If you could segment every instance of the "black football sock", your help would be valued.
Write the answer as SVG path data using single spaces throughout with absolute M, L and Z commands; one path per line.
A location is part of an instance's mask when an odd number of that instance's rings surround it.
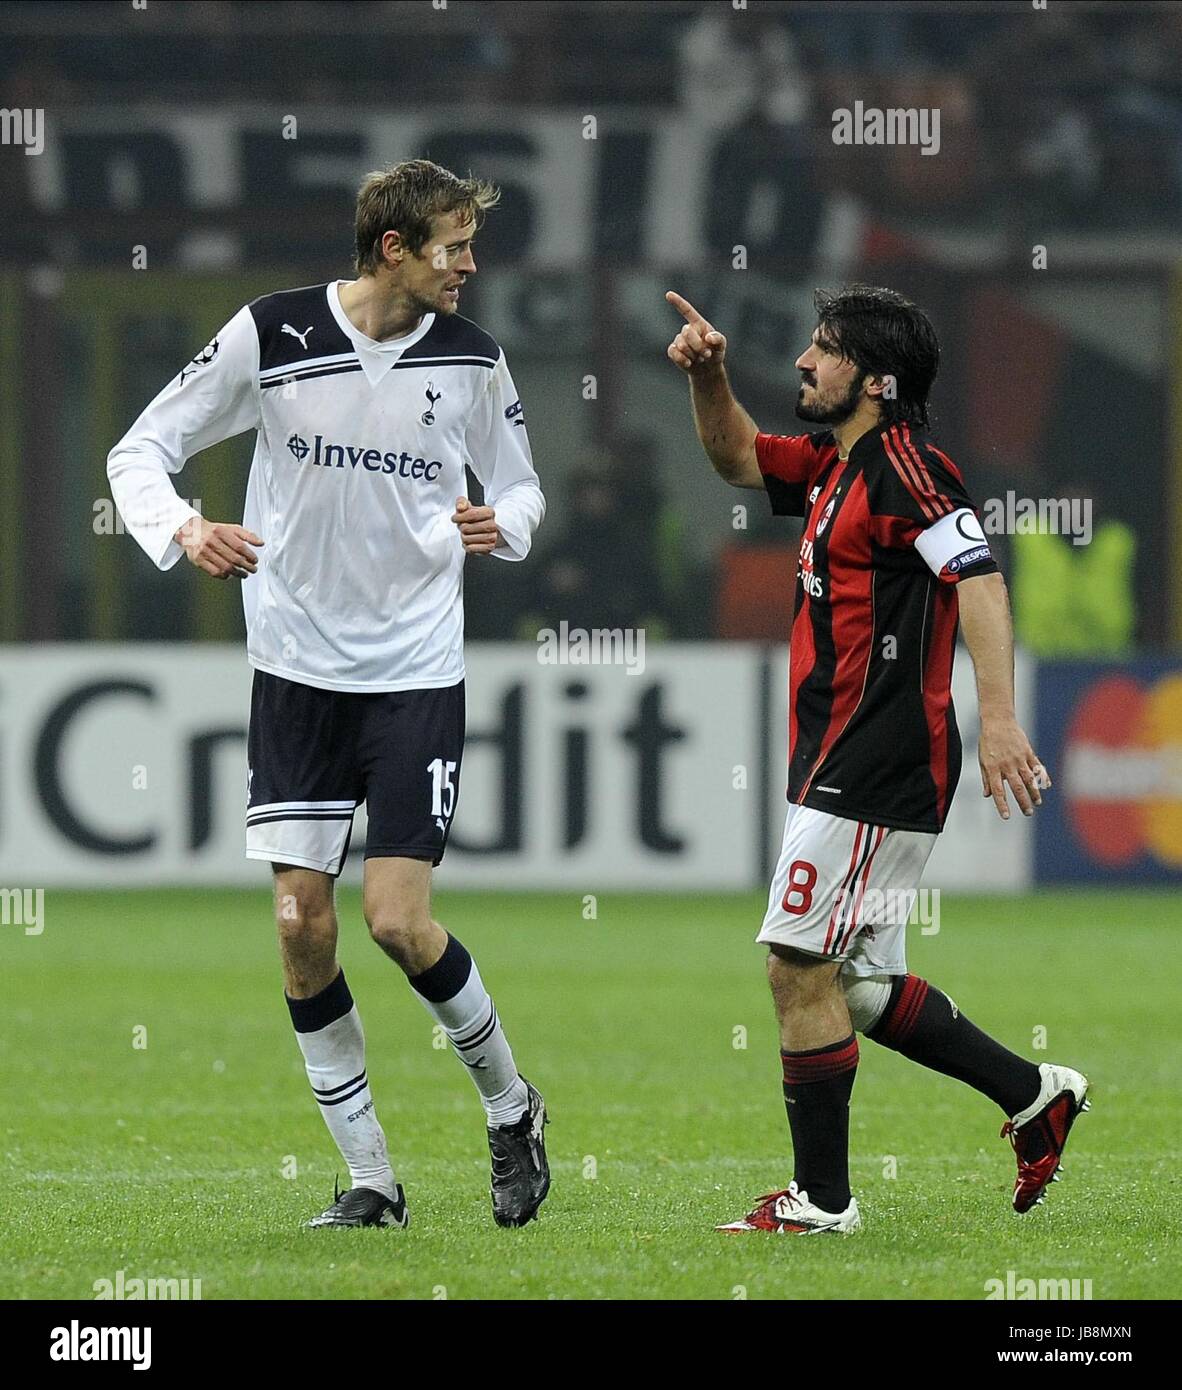
M 924 1066 L 968 1084 L 994 1101 L 1009 1116 L 1015 1115 L 1035 1101 L 1042 1083 L 1038 1066 L 1006 1049 L 963 1016 L 948 996 L 915 975 L 893 976 L 890 998 L 878 1022 L 864 1036 Z
M 842 1213 L 850 1202 L 848 1151 L 849 1106 L 858 1060 L 858 1042 L 853 1032 L 849 1037 L 824 1047 L 802 1052 L 781 1051 L 784 1096 L 794 1151 L 794 1177 L 797 1184 L 820 1209 L 832 1213 Z

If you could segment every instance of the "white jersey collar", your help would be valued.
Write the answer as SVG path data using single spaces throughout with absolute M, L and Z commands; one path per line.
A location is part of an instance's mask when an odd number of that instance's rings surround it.
M 418 342 L 430 331 L 435 319 L 435 313 L 427 313 L 413 331 L 404 336 L 379 342 L 370 338 L 354 326 L 340 303 L 339 288 L 345 281 L 330 281 L 327 287 L 327 299 L 330 310 L 339 326 L 353 344 L 368 380 L 375 383 L 406 350 Z

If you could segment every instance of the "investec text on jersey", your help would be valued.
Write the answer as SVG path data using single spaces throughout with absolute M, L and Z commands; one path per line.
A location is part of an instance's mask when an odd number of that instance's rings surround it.
M 365 470 L 431 481 L 436 478 L 443 467 L 442 461 L 434 460 L 428 462 L 407 452 L 382 452 L 372 448 L 325 442 L 320 434 L 316 434 L 314 438 L 312 466 L 344 468 L 346 459 L 355 471 L 359 462 Z M 306 459 L 310 451 L 308 443 L 294 432 L 287 442 L 288 451 L 301 463 Z

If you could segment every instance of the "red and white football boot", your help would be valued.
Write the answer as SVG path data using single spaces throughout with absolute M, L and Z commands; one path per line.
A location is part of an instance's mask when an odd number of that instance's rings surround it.
M 787 1189 L 758 1198 L 756 1207 L 743 1219 L 715 1227 L 720 1231 L 731 1233 L 751 1231 L 765 1231 L 778 1234 L 809 1235 L 828 1233 L 848 1234 L 859 1229 L 861 1222 L 856 1200 L 852 1198 L 844 1211 L 839 1213 L 826 1212 L 811 1202 L 806 1191 L 799 1190 L 794 1180 Z
M 1038 1096 L 1030 1106 L 1003 1124 L 1000 1135 L 1010 1138 L 1017 1158 L 1018 1171 L 1013 1194 L 1013 1208 L 1020 1214 L 1043 1202 L 1045 1189 L 1053 1181 L 1057 1181 L 1061 1166 L 1061 1156 L 1074 1121 L 1081 1112 L 1091 1109 L 1086 1096 L 1090 1082 L 1080 1072 L 1044 1062 L 1040 1067 L 1042 1086 Z

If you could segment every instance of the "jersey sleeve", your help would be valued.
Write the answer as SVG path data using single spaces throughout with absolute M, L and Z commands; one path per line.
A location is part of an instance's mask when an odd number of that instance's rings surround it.
M 757 433 L 755 444 L 757 460 L 774 514 L 803 517 L 807 508 L 807 496 L 824 459 L 823 443 L 831 440 L 831 435 L 825 433 L 791 436 Z
M 966 489 L 959 469 L 946 454 L 927 441 L 916 439 L 906 427 L 893 427 L 882 435 L 887 464 L 881 469 L 870 497 L 871 530 L 875 540 L 883 546 L 896 549 L 912 547 L 941 582 L 954 584 L 965 578 L 996 572 L 998 568 L 973 502 Z
M 116 507 L 127 530 L 161 570 L 172 568 L 183 552 L 174 539 L 177 530 L 199 513 L 177 494 L 170 477 L 180 472 L 189 457 L 211 446 L 259 425 L 258 369 L 259 348 L 257 331 L 249 308 L 244 306 L 151 402 L 107 457 L 107 473 Z
M 545 501 L 532 460 L 522 405 L 502 353 L 470 418 L 466 433 L 468 463 L 484 488 L 485 504 L 494 508 L 502 542 L 490 553 L 505 560 L 522 560 L 529 554 L 533 535 L 545 515 Z

